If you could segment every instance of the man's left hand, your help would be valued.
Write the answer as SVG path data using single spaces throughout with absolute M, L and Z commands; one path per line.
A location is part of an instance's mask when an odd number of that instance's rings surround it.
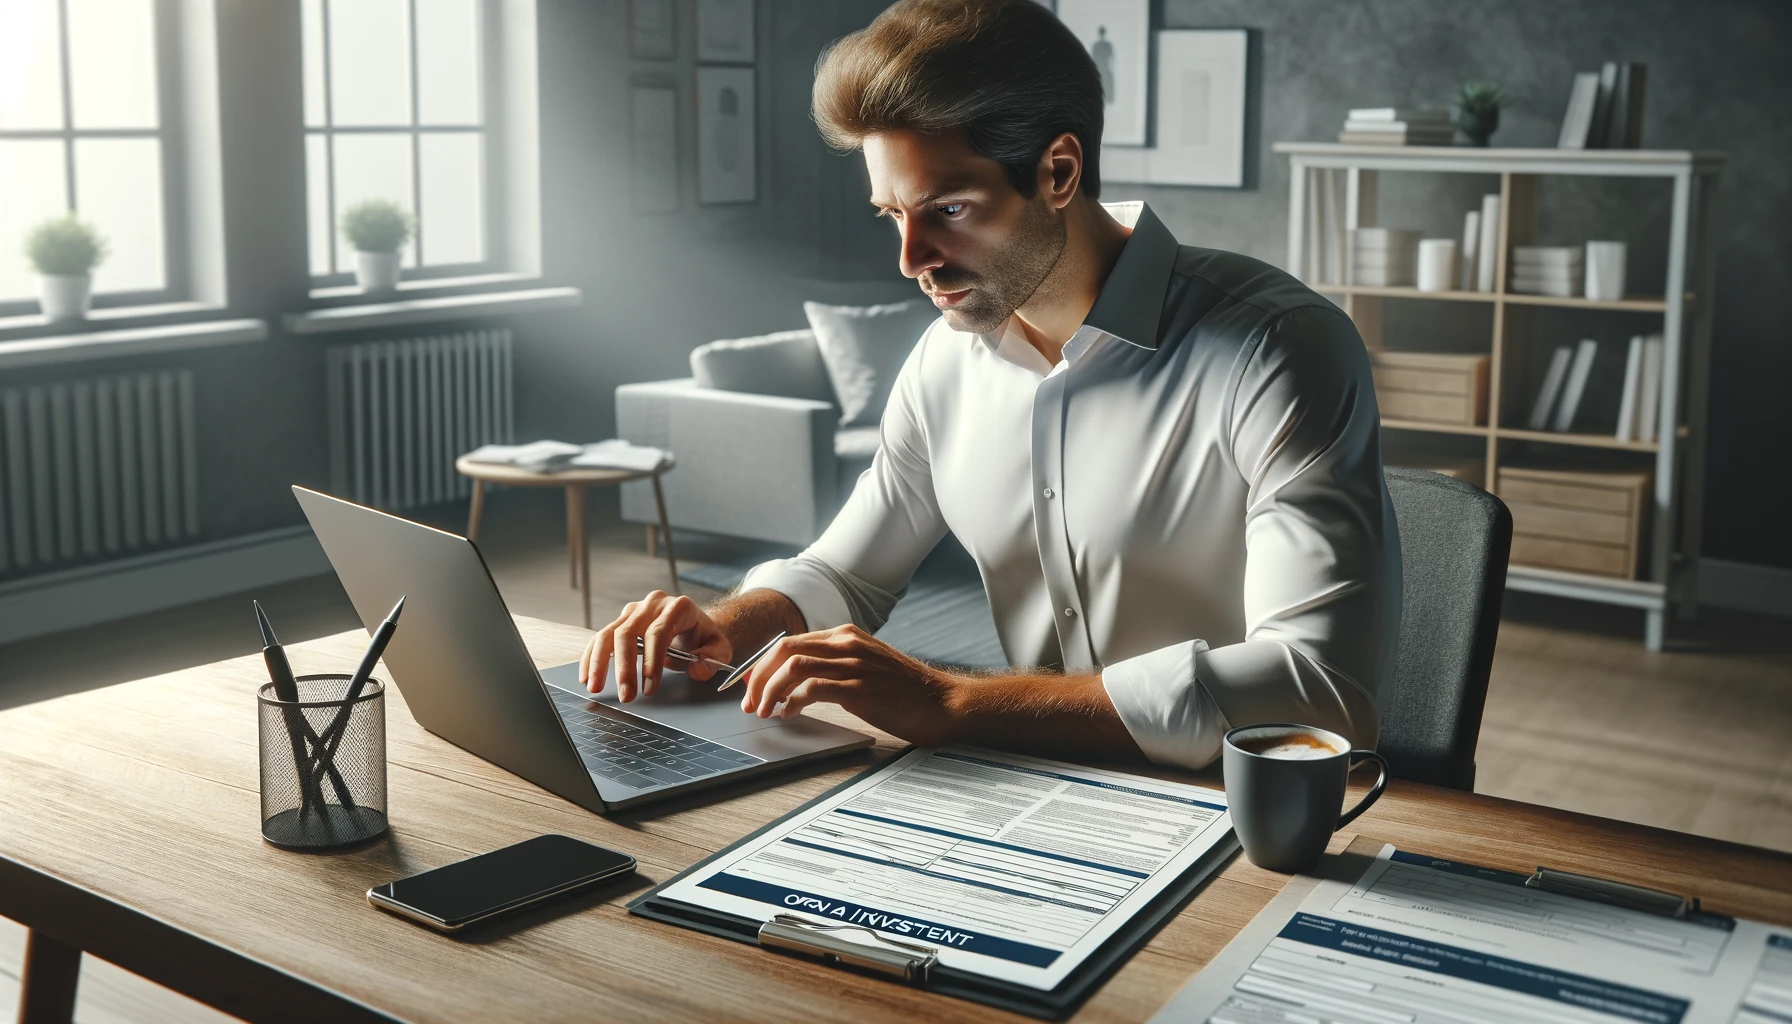
M 844 626 L 784 638 L 754 666 L 747 677 L 741 710 L 762 717 L 793 717 L 812 702 L 834 703 L 877 728 L 923 746 L 949 742 L 955 713 L 954 697 L 960 686 L 959 678 L 906 656 L 856 626 Z

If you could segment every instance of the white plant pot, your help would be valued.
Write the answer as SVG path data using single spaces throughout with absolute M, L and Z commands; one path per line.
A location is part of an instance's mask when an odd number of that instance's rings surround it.
M 380 253 L 357 251 L 355 255 L 357 283 L 365 293 L 389 292 L 396 289 L 400 275 L 400 253 Z
M 40 275 L 38 279 L 40 304 L 44 316 L 51 321 L 81 320 L 85 318 L 90 305 L 92 274 L 79 274 L 75 275 Z

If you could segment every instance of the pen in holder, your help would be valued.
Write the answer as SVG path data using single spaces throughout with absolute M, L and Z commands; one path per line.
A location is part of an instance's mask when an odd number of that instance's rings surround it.
M 320 850 L 362 843 L 387 831 L 384 683 L 370 678 L 345 717 L 331 758 L 320 747 L 330 740 L 330 728 L 344 709 L 351 676 L 346 674 L 297 676 L 298 702 L 280 701 L 271 681 L 258 689 L 260 754 L 261 831 L 267 842 L 285 849 Z

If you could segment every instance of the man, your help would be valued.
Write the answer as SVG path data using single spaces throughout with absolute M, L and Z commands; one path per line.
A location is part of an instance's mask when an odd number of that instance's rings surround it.
M 1341 312 L 1282 272 L 1241 255 L 1181 246 L 1142 203 L 1108 210 L 1098 202 L 1102 88 L 1090 55 L 1047 10 L 1027 0 L 903 0 L 825 54 L 814 87 L 814 115 L 830 145 L 863 150 L 875 205 L 899 230 L 901 266 L 944 314 L 921 338 L 894 383 L 875 459 L 826 533 L 800 556 L 755 567 L 736 594 L 707 609 L 658 592 L 630 605 L 591 642 L 581 676 L 599 690 L 614 656 L 621 700 L 654 688 L 671 641 L 720 660 L 757 649 L 780 629 L 791 634 L 749 673 L 742 711 L 791 716 L 810 703 L 833 702 L 872 724 L 916 743 L 963 742 L 1063 756 L 1138 756 L 1194 768 L 1212 761 L 1229 726 L 1286 720 L 1331 728 L 1368 747 L 1379 735 L 1375 692 L 1388 666 L 1401 609 L 1398 541 L 1380 464 L 1377 410 L 1361 338 Z M 956 674 L 909 658 L 874 638 L 916 566 L 949 529 L 977 561 L 1009 662 L 1029 667 L 998 675 Z M 631 653 L 646 641 L 639 673 Z

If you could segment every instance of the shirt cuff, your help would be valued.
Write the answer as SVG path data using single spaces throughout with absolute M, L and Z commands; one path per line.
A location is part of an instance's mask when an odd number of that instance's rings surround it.
M 1194 640 L 1160 649 L 1106 666 L 1102 673 L 1102 682 L 1121 720 L 1138 746 L 1153 762 L 1197 769 L 1210 763 L 1220 754 L 1222 740 L 1230 725 L 1198 678 L 1199 659 L 1208 649 L 1204 640 Z
M 738 593 L 759 589 L 769 589 L 783 594 L 793 602 L 803 617 L 808 631 L 813 632 L 847 624 L 853 621 L 846 598 L 824 572 L 799 557 L 764 562 L 750 570 L 739 587 Z

